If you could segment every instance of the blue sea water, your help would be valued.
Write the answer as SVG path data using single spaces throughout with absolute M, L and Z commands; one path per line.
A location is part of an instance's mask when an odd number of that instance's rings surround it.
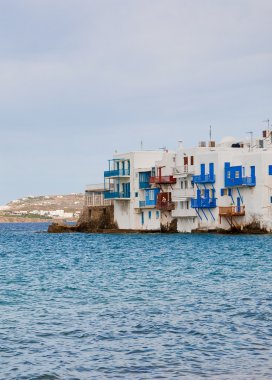
M 140 235 L 56 234 L 36 233 L 47 229 L 45 224 L 0 224 L 0 379 L 31 379 L 35 380 L 76 379 L 272 379 L 272 236 L 179 235 L 155 234 Z

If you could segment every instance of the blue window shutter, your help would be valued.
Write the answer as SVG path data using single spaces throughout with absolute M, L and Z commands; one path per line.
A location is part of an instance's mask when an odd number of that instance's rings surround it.
M 214 163 L 210 163 L 209 166 L 209 173 L 212 178 L 214 175 Z
M 269 175 L 272 175 L 272 165 L 269 165 Z

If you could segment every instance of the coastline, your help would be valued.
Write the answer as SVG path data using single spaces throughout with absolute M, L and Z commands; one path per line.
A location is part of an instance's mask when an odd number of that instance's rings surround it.
M 20 217 L 2 217 L 1 215 L 0 220 L 0 224 L 19 223 L 53 223 L 54 221 L 51 217 L 51 219 L 42 218 L 38 218 Z M 67 222 L 77 222 L 76 218 L 72 220 L 68 220 Z

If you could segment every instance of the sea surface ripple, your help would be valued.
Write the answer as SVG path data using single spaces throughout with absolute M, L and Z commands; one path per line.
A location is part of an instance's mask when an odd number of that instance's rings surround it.
M 0 224 L 0 379 L 32 380 L 87 379 L 272 379 L 272 236 L 179 235 L 155 234 L 108 234 L 56 234 L 36 233 L 47 228 L 45 224 Z

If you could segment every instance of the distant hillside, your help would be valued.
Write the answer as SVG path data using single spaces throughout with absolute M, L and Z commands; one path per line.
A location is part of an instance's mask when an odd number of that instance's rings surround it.
M 40 221 L 54 219 L 60 219 L 77 220 L 83 207 L 84 199 L 84 194 L 69 194 L 67 195 L 56 195 L 34 196 L 29 196 L 9 202 L 0 212 L 0 222 L 15 221 L 26 221 L 24 219 L 31 221 Z

